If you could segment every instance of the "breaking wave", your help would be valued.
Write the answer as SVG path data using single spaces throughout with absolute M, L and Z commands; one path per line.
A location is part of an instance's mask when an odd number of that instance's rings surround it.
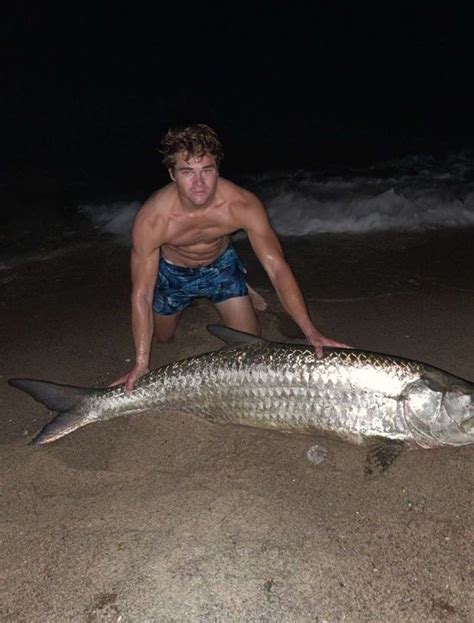
M 257 194 L 265 205 L 274 228 L 280 236 L 308 236 L 323 233 L 360 233 L 395 230 L 404 231 L 474 226 L 474 155 L 468 152 L 459 152 L 440 158 L 420 154 L 380 163 L 364 170 L 353 169 L 340 176 L 319 175 L 317 171 L 268 172 L 242 180 L 241 184 Z M 80 211 L 90 219 L 96 227 L 111 234 L 124 241 L 128 240 L 134 216 L 139 206 L 138 202 L 115 202 L 115 203 L 79 206 Z

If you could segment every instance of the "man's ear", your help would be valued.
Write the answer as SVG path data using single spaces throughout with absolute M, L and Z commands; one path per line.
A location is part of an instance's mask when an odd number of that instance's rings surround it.
M 175 182 L 176 180 L 175 175 L 174 177 L 173 169 L 169 168 L 171 169 L 168 169 L 168 172 L 172 181 Z

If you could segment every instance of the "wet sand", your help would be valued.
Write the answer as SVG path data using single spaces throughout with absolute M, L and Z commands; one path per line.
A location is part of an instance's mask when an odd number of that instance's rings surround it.
M 0 313 L 2 340 L 0 399 L 1 407 L 2 570 L 0 617 L 2 621 L 465 621 L 474 619 L 473 510 L 473 447 L 404 453 L 384 475 L 370 480 L 363 477 L 364 449 L 325 440 L 330 455 L 318 466 L 307 462 L 308 438 L 207 423 L 181 414 L 150 414 L 88 426 L 46 447 L 32 448 L 25 444 L 52 417 L 41 405 L 5 384 L 8 377 L 23 376 L 85 386 L 104 386 L 129 368 L 133 353 L 129 324 L 128 252 L 104 239 L 45 262 L 36 262 L 2 274 Z M 308 241 L 285 241 L 286 253 L 302 285 L 315 322 L 325 332 L 359 348 L 390 353 L 425 361 L 474 381 L 474 261 L 472 257 L 472 233 L 435 232 L 428 235 L 324 236 Z M 201 300 L 185 313 L 174 342 L 153 349 L 153 366 L 216 348 L 221 344 L 206 332 L 205 325 L 218 319 L 211 305 Z M 269 300 L 269 310 L 259 315 L 265 337 L 282 340 L 298 337 L 298 330 L 283 313 L 267 279 L 244 242 L 237 243 L 248 269 L 250 282 Z

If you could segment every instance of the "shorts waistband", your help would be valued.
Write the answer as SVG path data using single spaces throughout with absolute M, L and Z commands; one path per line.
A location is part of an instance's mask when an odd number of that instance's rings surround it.
M 236 254 L 233 246 L 230 242 L 225 250 L 215 259 L 211 263 L 202 266 L 194 267 L 186 267 L 177 265 L 172 263 L 162 256 L 160 258 L 160 264 L 163 262 L 166 266 L 166 270 L 167 270 L 184 275 L 195 275 L 205 271 L 213 268 L 219 264 L 227 253 L 231 252 L 232 254 Z

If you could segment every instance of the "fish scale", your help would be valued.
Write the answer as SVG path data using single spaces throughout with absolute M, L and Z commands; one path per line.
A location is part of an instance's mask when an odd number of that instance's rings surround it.
M 403 446 L 428 448 L 443 445 L 461 445 L 474 443 L 473 385 L 469 382 L 423 363 L 376 353 L 346 349 L 325 349 L 323 358 L 317 358 L 310 347 L 302 345 L 273 343 L 222 327 L 213 327 L 212 332 L 231 343 L 229 347 L 168 364 L 140 378 L 130 393 L 122 386 L 97 390 L 62 386 L 46 382 L 26 379 L 11 379 L 11 384 L 27 392 L 59 414 L 33 441 L 37 444 L 44 444 L 59 438 L 89 423 L 142 412 L 181 411 L 216 422 L 230 423 L 297 433 L 334 435 L 344 440 L 369 446 L 368 460 L 385 467 L 393 461 Z
M 235 347 L 167 365 L 152 374 L 152 379 L 144 376 L 137 386 L 134 404 L 135 412 L 153 409 L 177 410 L 218 420 L 246 423 L 252 422 L 252 426 L 288 429 L 298 429 L 302 432 L 318 431 L 330 424 L 335 431 L 347 431 L 349 426 L 354 434 L 366 434 L 376 422 L 367 422 L 367 413 L 376 412 L 381 399 L 385 401 L 384 409 L 392 424 L 398 408 L 398 395 L 403 389 L 402 376 L 416 373 L 416 366 L 401 365 L 393 372 L 394 361 L 390 361 L 391 373 L 387 375 L 388 365 L 371 365 L 370 357 L 358 352 L 332 351 L 323 360 L 318 360 L 309 348 L 302 346 L 274 346 L 270 344 L 258 344 L 253 346 Z M 375 375 L 392 376 L 390 384 L 385 378 L 384 390 L 372 386 Z M 389 394 L 394 387 L 396 394 L 392 399 L 393 405 L 388 406 Z M 382 427 L 377 433 L 385 433 Z M 114 403 L 113 412 L 118 408 Z

